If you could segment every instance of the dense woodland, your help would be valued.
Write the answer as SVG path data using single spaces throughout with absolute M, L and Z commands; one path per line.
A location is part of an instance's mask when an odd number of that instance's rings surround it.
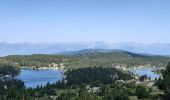
M 47 85 L 43 87 L 44 86 L 37 86 L 37 88 L 25 88 L 24 83 L 20 80 L 13 79 L 9 80 L 0 80 L 0 86 L 1 90 L 0 91 L 1 97 L 0 95 L 0 100 L 52 100 L 134 100 L 138 98 L 141 99 L 158 100 L 162 98 L 159 94 L 155 94 L 155 90 L 150 87 L 148 87 L 144 85 L 137 85 L 133 82 L 129 83 L 123 83 L 116 80 L 119 80 L 112 77 L 110 77 L 112 71 L 114 75 L 116 73 L 119 77 L 125 81 L 131 79 L 131 74 L 129 73 L 125 73 L 116 69 L 104 68 L 86 68 L 82 69 L 77 69 L 69 71 L 66 73 L 66 77 L 67 81 L 65 80 L 60 81 L 53 84 L 51 84 L 47 83 Z M 86 71 L 87 75 L 86 74 L 82 74 L 80 73 L 85 73 Z M 104 79 L 109 81 L 103 81 Z M 129 77 L 124 77 L 127 76 Z M 73 77 L 75 78 L 70 78 Z
M 158 80 L 157 84 L 159 88 L 160 89 L 164 92 L 165 96 L 164 94 L 164 99 L 166 100 L 170 100 L 170 62 L 166 68 L 166 70 L 162 71 L 162 73 L 163 77 Z
M 133 79 L 133 75 L 130 73 L 123 71 L 113 68 L 105 68 L 97 67 L 99 68 L 92 67 L 94 68 L 83 68 L 75 70 L 69 71 L 68 71 L 66 75 L 67 75 L 66 80 L 68 80 L 68 84 L 72 84 L 76 85 L 85 84 L 110 84 L 117 80 L 129 80 Z
M 20 68 L 19 67 L 6 64 L 0 64 L 0 77 L 5 77 L 7 74 L 10 78 L 11 77 L 18 75 L 20 72 Z
M 170 90 L 169 84 L 170 80 L 170 63 L 166 68 L 166 70 L 162 72 L 163 77 L 156 82 L 155 87 L 159 86 L 157 87 L 161 90 L 156 89 L 158 88 L 149 87 L 145 84 L 137 84 L 133 81 L 134 77 L 131 73 L 113 67 L 118 66 L 123 67 L 138 66 L 143 65 L 143 66 L 147 65 L 151 67 L 154 66 L 161 67 L 166 65 L 169 61 L 169 57 L 155 56 L 147 56 L 135 54 L 127 52 L 118 52 L 99 53 L 93 53 L 64 56 L 66 55 L 36 55 L 14 56 L 0 57 L 0 76 L 1 74 L 0 83 L 0 100 L 36 100 L 34 99 L 41 100 L 134 100 L 138 99 L 159 100 L 163 100 L 161 99 L 169 100 Z M 26 88 L 21 80 L 17 80 L 12 78 L 1 78 L 7 75 L 14 76 L 20 73 L 20 68 L 27 66 L 28 67 L 36 66 L 37 67 L 48 67 L 50 63 L 54 63 L 60 65 L 62 62 L 68 70 L 64 73 L 65 77 L 64 79 L 53 84 L 49 84 L 49 83 L 45 86 L 37 86 L 37 88 Z M 140 78 L 142 79 L 136 81 L 144 81 L 146 76 Z
M 70 55 L 41 55 L 43 54 L 35 55 L 30 55 L 16 56 L 18 55 L 2 57 L 0 59 L 0 63 L 11 63 L 18 64 L 18 66 L 25 67 L 34 67 L 32 66 L 39 67 L 49 67 L 49 64 L 54 63 L 60 65 L 62 62 L 66 68 L 69 69 L 81 68 L 88 67 L 117 67 L 121 68 L 124 67 L 129 68 L 133 66 L 137 67 L 139 66 L 154 67 L 152 66 L 159 67 L 166 67 L 166 66 L 170 60 L 170 58 L 169 57 L 161 56 L 146 55 L 136 54 L 128 52 L 120 51 L 117 51 L 113 52 L 108 52 L 106 53 L 98 52 L 82 54 Z

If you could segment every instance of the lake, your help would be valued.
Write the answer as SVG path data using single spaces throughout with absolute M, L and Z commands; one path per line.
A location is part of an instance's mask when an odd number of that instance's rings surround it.
M 63 76 L 62 71 L 60 70 L 51 69 L 47 70 L 39 70 L 25 69 L 21 69 L 21 70 L 20 74 L 15 77 L 17 79 L 21 79 L 24 83 L 27 88 L 31 87 L 34 88 L 38 86 L 38 85 L 41 86 L 39 85 L 45 86 L 48 82 L 51 83 L 55 83 L 57 81 L 62 80 Z
M 61 70 L 52 69 L 46 70 L 39 70 L 25 69 L 21 69 L 21 70 L 20 74 L 15 77 L 17 79 L 21 79 L 24 83 L 27 88 L 31 87 L 34 88 L 41 85 L 44 86 L 49 82 L 50 83 L 55 83 L 57 81 L 62 80 L 63 76 L 63 74 Z M 161 76 L 157 74 L 156 74 L 153 72 L 151 72 L 155 69 L 150 68 L 144 69 L 129 70 L 135 74 L 139 75 L 139 76 L 143 75 L 147 74 L 146 75 L 151 77 L 151 79 L 153 79 L 157 78 L 157 79 Z
M 160 75 L 153 72 L 152 71 L 156 69 L 152 68 L 147 68 L 145 69 L 141 69 L 131 70 L 132 73 L 133 71 L 133 73 L 138 75 L 141 76 L 146 74 L 149 78 L 150 76 L 152 80 L 153 79 L 157 78 L 157 80 L 160 76 Z

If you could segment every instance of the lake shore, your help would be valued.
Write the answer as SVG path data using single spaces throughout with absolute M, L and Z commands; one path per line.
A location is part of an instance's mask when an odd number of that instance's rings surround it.
M 23 66 L 19 68 L 23 69 L 27 69 L 38 70 L 53 70 L 51 69 L 56 70 L 63 70 L 64 72 L 64 68 L 54 67 L 29 67 Z
M 19 79 L 22 80 L 27 88 L 31 87 L 32 88 L 36 88 L 38 86 L 44 86 L 49 82 L 51 84 L 52 84 L 58 81 L 63 79 L 64 77 L 63 72 L 62 70 L 50 69 L 42 69 L 34 70 L 29 68 L 27 69 L 22 68 L 24 69 L 21 69 L 21 70 L 20 74 L 14 77 L 15 79 Z
M 160 76 L 161 77 L 160 75 L 153 72 L 153 71 L 157 69 L 153 68 L 143 68 L 141 69 L 132 69 L 127 71 L 134 73 L 132 74 L 134 74 L 138 76 L 147 75 L 149 78 L 150 76 L 153 81 L 156 77 L 157 80 Z

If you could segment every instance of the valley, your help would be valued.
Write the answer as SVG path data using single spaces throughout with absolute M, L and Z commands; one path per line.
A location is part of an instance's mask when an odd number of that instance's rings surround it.
M 84 98 L 88 98 L 88 100 L 107 100 L 119 98 L 123 98 L 123 100 L 137 100 L 134 98 L 142 98 L 159 99 L 163 97 L 161 97 L 162 91 L 158 89 L 156 85 L 157 81 L 161 76 L 152 72 L 157 69 L 161 70 L 165 69 L 170 59 L 169 57 L 153 55 L 144 55 L 123 51 L 102 52 L 96 51 L 91 52 L 88 51 L 84 53 L 78 53 L 71 55 L 47 55 L 43 54 L 27 55 L 15 55 L 3 57 L 0 58 L 1 67 L 2 71 L 6 72 L 3 68 L 3 66 L 9 65 L 13 68 L 12 70 L 6 69 L 9 73 L 3 74 L 5 77 L 3 78 L 1 80 L 1 87 L 9 87 L 4 91 L 8 92 L 0 97 L 3 98 L 10 99 L 9 95 L 12 88 L 20 88 L 20 90 L 16 89 L 16 96 L 11 97 L 14 98 L 21 98 L 17 96 L 23 96 L 26 99 L 32 99 L 36 98 L 38 100 L 54 100 L 52 99 L 61 100 L 73 100 L 78 99 L 87 100 Z M 11 84 L 10 80 L 16 82 L 14 87 L 9 86 L 6 84 Z M 16 68 L 20 71 L 11 77 L 11 73 L 15 71 Z M 21 92 L 25 94 L 17 95 L 17 94 Z M 20 81 L 23 82 L 24 85 L 21 85 Z M 114 91 L 120 92 L 115 94 Z M 141 96 L 140 92 L 144 92 Z M 92 96 L 86 96 L 90 94 Z M 139 88 L 139 93 L 138 92 L 137 92 Z

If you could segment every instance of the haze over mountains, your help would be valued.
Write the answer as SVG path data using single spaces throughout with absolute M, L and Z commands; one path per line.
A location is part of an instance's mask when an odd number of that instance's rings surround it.
M 3 42 L 5 43 L 0 43 L 0 56 L 15 55 L 21 55 L 38 54 L 64 54 L 75 53 L 75 51 L 77 51 L 85 49 L 87 49 L 82 52 L 88 52 L 88 49 L 98 49 L 100 53 L 101 52 L 107 52 L 113 49 L 116 49 L 128 51 L 136 53 L 152 54 L 159 55 L 170 55 L 170 44 L 151 44 L 147 45 L 135 43 L 116 43 L 98 42 L 78 42 L 60 43 L 38 43 L 34 44 L 28 43 L 7 43 Z

